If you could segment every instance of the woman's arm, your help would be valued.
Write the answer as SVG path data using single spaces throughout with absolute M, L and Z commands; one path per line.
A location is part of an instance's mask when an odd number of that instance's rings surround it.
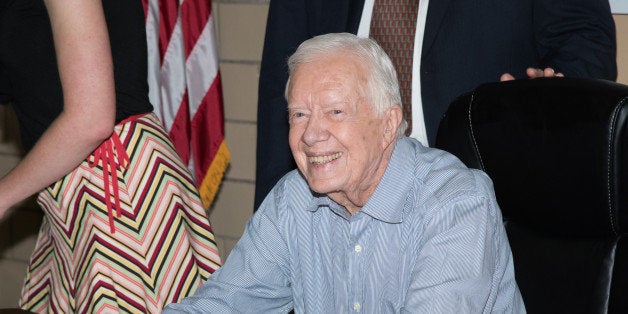
M 115 92 L 111 51 L 106 23 L 103 11 L 101 0 L 45 0 L 51 23 L 64 99 L 63 110 L 42 136 L 33 148 L 15 168 L 0 180 L 0 218 L 4 217 L 7 210 L 13 205 L 48 186 L 77 167 L 100 143 L 111 135 L 115 121 Z

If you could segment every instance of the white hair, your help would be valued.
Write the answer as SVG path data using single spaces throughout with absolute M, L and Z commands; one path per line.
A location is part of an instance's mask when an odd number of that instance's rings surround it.
M 362 38 L 350 33 L 331 33 L 314 37 L 303 42 L 288 60 L 289 76 L 285 91 L 285 96 L 287 100 L 290 86 L 290 80 L 295 69 L 300 64 L 310 62 L 319 57 L 342 53 L 353 55 L 360 59 L 370 71 L 365 89 L 367 93 L 366 97 L 369 99 L 374 111 L 379 115 L 383 114 L 388 107 L 395 106 L 402 106 L 398 80 L 396 71 L 392 62 L 384 50 L 373 40 L 369 38 Z M 407 127 L 407 121 L 403 118 L 397 132 L 398 137 L 402 137 Z

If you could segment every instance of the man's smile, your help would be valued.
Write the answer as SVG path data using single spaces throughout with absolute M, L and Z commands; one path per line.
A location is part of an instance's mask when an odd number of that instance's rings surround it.
M 339 152 L 329 155 L 308 157 L 308 161 L 313 164 L 317 164 L 315 165 L 326 163 L 332 161 L 341 157 L 343 153 Z

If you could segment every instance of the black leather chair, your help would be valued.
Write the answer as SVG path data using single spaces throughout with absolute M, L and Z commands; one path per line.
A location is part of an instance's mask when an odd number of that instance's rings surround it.
M 470 167 L 484 170 L 493 180 L 498 202 L 502 210 L 515 264 L 516 278 L 529 313 L 628 313 L 628 246 L 626 235 L 628 224 L 628 86 L 601 80 L 557 78 L 528 80 L 486 84 L 454 101 L 441 122 L 435 146 L 457 156 Z

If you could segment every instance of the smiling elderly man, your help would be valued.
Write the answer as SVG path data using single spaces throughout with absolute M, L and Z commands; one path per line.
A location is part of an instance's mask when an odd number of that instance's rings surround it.
M 244 234 L 224 264 L 194 295 L 168 308 L 166 312 L 271 312 L 342 313 L 351 312 L 384 313 L 410 312 L 417 313 L 521 313 L 525 310 L 514 276 L 512 256 L 490 181 L 484 173 L 469 169 L 449 153 L 424 147 L 416 140 L 403 136 L 406 124 L 403 120 L 396 73 L 390 60 L 374 41 L 348 34 L 327 34 L 305 41 L 289 60 L 290 77 L 286 90 L 290 126 L 289 143 L 299 169 L 288 174 L 277 184 L 247 225 Z

